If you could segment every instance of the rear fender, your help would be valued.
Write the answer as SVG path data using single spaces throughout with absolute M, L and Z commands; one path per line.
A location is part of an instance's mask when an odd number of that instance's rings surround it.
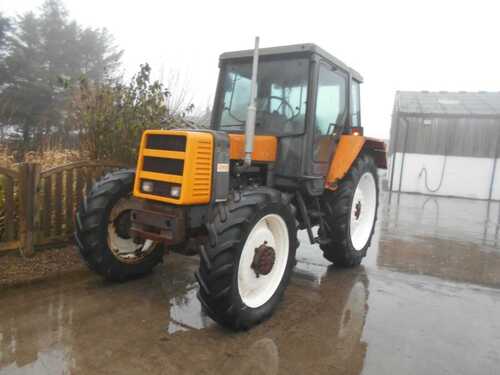
M 360 154 L 366 152 L 372 155 L 374 158 L 377 168 L 386 169 L 387 164 L 385 144 L 382 140 L 354 135 L 342 135 L 337 146 L 335 154 L 329 168 L 325 184 L 325 187 L 329 189 L 335 190 L 337 182 L 344 177 Z

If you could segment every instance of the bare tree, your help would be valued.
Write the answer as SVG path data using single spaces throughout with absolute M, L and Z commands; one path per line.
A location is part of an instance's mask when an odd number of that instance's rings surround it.
M 164 69 L 163 65 L 160 70 L 160 81 L 166 89 L 166 97 L 167 117 L 179 119 L 183 118 L 192 113 L 195 109 L 193 102 L 193 97 L 190 93 L 190 82 L 186 75 L 182 74 L 180 71 L 170 70 L 165 77 Z

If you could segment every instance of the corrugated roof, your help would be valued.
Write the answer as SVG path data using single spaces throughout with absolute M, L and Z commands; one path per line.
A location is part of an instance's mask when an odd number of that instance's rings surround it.
M 396 96 L 395 111 L 401 114 L 426 115 L 465 116 L 469 117 L 480 116 L 500 116 L 500 92 L 451 92 L 403 91 L 397 91 Z

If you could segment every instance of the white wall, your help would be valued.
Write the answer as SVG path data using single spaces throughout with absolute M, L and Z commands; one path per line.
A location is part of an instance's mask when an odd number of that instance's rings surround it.
M 447 156 L 443 182 L 439 190 L 433 193 L 426 188 L 425 181 L 425 172 L 418 176 L 425 166 L 427 173 L 427 186 L 433 190 L 438 187 L 440 180 L 445 157 L 441 155 L 414 154 L 406 153 L 404 159 L 404 168 L 402 174 L 401 192 L 413 192 L 425 194 L 463 197 L 479 199 L 488 199 L 492 171 L 494 159 L 467 157 Z M 402 153 L 397 153 L 395 159 L 394 178 L 392 190 L 397 191 L 399 187 L 400 171 Z M 492 199 L 500 201 L 500 159 L 498 159 Z M 392 164 L 392 155 L 388 163 Z M 392 170 L 391 164 L 388 170 Z
M 493 187 L 493 195 L 492 199 L 499 200 L 500 200 L 500 159 L 497 159 L 496 168 L 495 179 Z

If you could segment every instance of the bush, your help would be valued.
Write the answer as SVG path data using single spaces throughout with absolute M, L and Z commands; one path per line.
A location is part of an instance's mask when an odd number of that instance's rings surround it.
M 136 161 L 138 145 L 143 131 L 147 129 L 182 127 L 186 125 L 183 119 L 185 112 L 178 114 L 170 114 L 166 104 L 166 100 L 170 94 L 159 81 L 151 82 L 151 69 L 148 64 L 141 65 L 139 73 L 134 76 L 129 84 L 111 83 L 94 84 L 82 79 L 79 87 L 73 95 L 70 105 L 68 117 L 68 130 L 78 132 L 81 150 L 88 154 L 91 159 L 111 159 L 133 165 Z M 189 111 L 193 106 L 189 106 L 185 111 Z

